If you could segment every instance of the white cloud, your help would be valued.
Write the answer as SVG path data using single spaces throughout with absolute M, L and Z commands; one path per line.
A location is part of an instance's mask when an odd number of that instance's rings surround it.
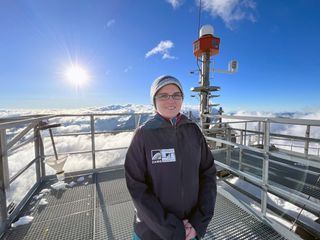
M 111 19 L 107 22 L 107 26 L 108 28 L 115 24 L 115 19 Z
M 176 57 L 169 55 L 171 54 L 166 53 L 164 55 L 163 53 L 162 59 L 176 59 Z
M 179 7 L 182 3 L 182 1 L 180 0 L 167 0 L 167 2 L 171 4 L 173 8 L 175 8 Z
M 158 54 L 162 55 L 162 59 L 173 59 L 177 58 L 171 55 L 170 55 L 169 51 L 174 45 L 172 41 L 168 40 L 164 41 L 162 41 L 155 47 L 151 50 L 145 54 L 145 58 L 149 58 L 150 56 Z
M 228 28 L 232 29 L 235 22 L 246 19 L 255 23 L 256 19 L 254 15 L 254 11 L 256 8 L 256 4 L 254 0 L 202 0 L 202 8 L 206 11 L 210 12 L 211 15 L 215 17 L 220 17 L 225 23 Z

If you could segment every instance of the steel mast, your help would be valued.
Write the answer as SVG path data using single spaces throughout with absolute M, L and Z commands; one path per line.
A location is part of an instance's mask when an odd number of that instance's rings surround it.
M 202 129 L 208 129 L 211 121 L 206 115 L 212 113 L 210 108 L 221 105 L 217 103 L 213 104 L 209 103 L 211 98 L 219 97 L 221 95 L 212 94 L 210 93 L 221 90 L 219 86 L 210 86 L 210 71 L 214 72 L 210 70 L 211 57 L 219 53 L 220 38 L 214 36 L 214 28 L 210 25 L 205 25 L 200 28 L 199 34 L 199 39 L 193 42 L 193 52 L 197 59 L 197 63 L 201 62 L 201 68 L 198 63 L 199 78 L 199 82 L 200 86 L 191 88 L 191 91 L 198 92 L 200 97 L 200 119 Z M 238 68 L 238 62 L 235 60 L 231 60 L 229 63 L 228 70 L 213 69 L 215 73 L 216 72 L 221 73 L 236 73 Z M 223 112 L 221 106 L 218 112 L 220 116 Z

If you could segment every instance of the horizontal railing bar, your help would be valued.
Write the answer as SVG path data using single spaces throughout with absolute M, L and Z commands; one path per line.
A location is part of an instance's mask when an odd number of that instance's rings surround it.
M 292 140 L 301 140 L 303 141 L 308 140 L 312 142 L 320 143 L 320 139 L 314 138 L 308 138 L 300 136 L 287 135 L 283 134 L 270 133 L 270 136 L 274 137 L 278 137 L 287 140 L 285 139 Z M 239 128 L 229 128 L 232 130 L 239 131 L 250 132 L 248 133 L 262 134 L 263 136 L 264 132 L 263 131 L 247 130 Z M 219 129 L 223 130 L 227 129 L 224 127 L 222 128 L 218 128 L 204 129 L 204 131 L 209 132 L 213 130 L 219 130 Z M 249 136 L 249 134 L 246 135 Z
M 292 140 L 290 139 L 303 140 L 308 140 L 312 142 L 316 142 L 320 143 L 320 139 L 312 138 L 308 138 L 300 136 L 286 135 L 284 134 L 270 133 L 270 136 L 281 137 L 286 138 L 284 139 L 288 139 Z M 247 132 L 259 134 L 263 134 L 263 131 L 247 130 L 246 131 Z M 245 131 L 246 130 L 242 129 L 236 128 L 231 128 L 231 130 Z
M 54 137 L 61 137 L 76 136 L 89 135 L 92 133 L 90 132 L 81 132 L 83 133 L 79 132 L 81 133 L 60 133 L 62 134 L 56 133 L 55 132 Z
M 272 156 L 280 158 L 293 162 L 297 162 L 304 163 L 307 165 L 309 165 L 316 168 L 320 168 L 320 161 L 319 161 L 309 158 L 309 156 L 306 156 L 303 158 L 299 156 L 290 156 L 286 154 L 277 153 L 268 151 L 267 153 Z M 222 140 L 218 138 L 208 137 L 206 136 L 205 138 L 212 141 L 223 143 L 227 145 L 238 147 L 239 149 L 243 149 L 256 152 L 263 154 L 265 153 L 264 150 L 239 144 L 230 142 L 228 141 Z M 317 157 L 315 156 L 314 156 L 315 158 Z
M 120 147 L 118 148 L 111 148 L 107 149 L 109 148 L 105 149 L 100 149 L 94 151 L 96 152 L 111 151 L 117 150 L 121 150 L 128 149 L 128 147 Z
M 21 214 L 22 209 L 25 207 L 26 203 L 30 200 L 33 195 L 37 190 L 41 183 L 42 182 L 35 182 L 35 183 L 27 193 L 19 204 L 14 208 L 13 212 L 9 215 L 8 220 L 8 222 L 13 222 L 14 219 L 20 214 Z
M 35 163 L 35 160 L 36 162 L 38 158 L 36 158 L 34 159 L 26 165 L 26 166 L 19 170 L 16 174 L 11 177 L 9 181 L 10 183 L 10 184 L 23 173 L 33 164 Z
M 211 124 L 223 125 L 226 124 L 231 124 L 238 123 L 236 124 L 241 123 L 252 123 L 250 122 L 254 123 L 258 121 L 251 120 L 253 121 L 241 121 L 227 122 L 220 122 L 222 123 L 218 122 L 214 123 L 208 123 Z
M 281 166 L 290 168 L 290 169 L 294 169 L 294 170 L 310 174 L 310 175 L 319 176 L 319 172 L 316 172 L 308 169 L 302 170 L 304 169 L 300 169 L 294 166 L 290 166 L 288 167 L 288 165 L 283 163 L 282 163 L 269 159 L 269 161 L 273 163 Z M 311 184 L 304 181 L 300 181 L 295 179 L 296 178 L 288 177 L 286 178 L 293 182 L 300 184 L 305 184 L 307 186 L 312 187 L 315 186 Z
M 259 153 L 263 153 L 261 154 L 265 153 L 265 151 L 261 149 L 256 148 L 243 145 L 231 142 L 217 138 L 210 137 L 206 136 L 205 138 L 209 140 L 218 142 L 223 143 L 227 145 L 233 146 L 237 147 L 241 149 L 245 149 L 251 151 L 257 152 Z
M 284 146 L 291 147 L 292 145 L 292 148 L 304 148 L 304 146 L 300 145 L 302 146 L 298 145 L 293 145 L 287 144 L 273 143 L 277 146 Z M 309 145 L 308 149 L 318 150 L 320 148 L 318 147 L 310 147 Z
M 74 136 L 87 135 L 91 135 L 91 132 L 81 132 L 83 133 L 79 132 L 81 133 L 72 133 L 54 134 L 54 137 L 61 137 Z M 95 135 L 100 134 L 109 134 L 125 132 L 132 132 L 136 129 L 131 129 L 133 130 L 118 130 L 108 131 L 104 131 L 94 132 Z
M 279 187 L 273 186 L 269 184 L 267 184 L 267 189 L 269 189 L 271 193 L 272 193 L 289 201 L 290 202 L 300 204 L 298 205 L 303 206 L 306 208 L 310 210 L 312 210 L 313 213 L 319 213 L 320 211 L 320 206 L 319 204 L 309 200 L 308 199 L 301 196 L 282 189 Z
M 262 180 L 258 178 L 244 172 L 233 168 L 228 165 L 218 161 L 215 161 L 215 164 L 218 165 L 223 168 L 235 173 L 239 176 L 245 177 L 246 179 L 251 180 L 249 181 L 259 186 L 263 185 L 262 184 Z
M 46 120 L 52 117 L 53 116 L 43 116 L 45 117 L 33 118 L 20 120 L 7 122 L 1 123 L 0 124 L 0 129 L 6 129 L 14 127 L 17 125 L 24 124 L 26 124 L 34 122 L 39 122 L 43 120 Z
M 93 152 L 90 150 L 86 150 L 88 151 L 80 151 L 68 152 L 60 153 L 57 155 L 72 155 L 83 154 L 87 154 Z M 94 151 L 96 152 L 109 151 L 120 150 L 129 148 L 127 147 L 120 147 L 118 148 L 114 148 L 100 149 Z M 55 156 L 54 154 L 47 154 L 43 157 L 50 157 Z
M 241 165 L 243 167 L 247 167 L 253 169 L 262 173 L 262 168 L 257 167 L 247 163 L 242 162 Z M 239 163 L 239 161 L 235 159 L 231 158 L 230 160 L 232 161 L 230 162 Z
M 35 140 L 35 138 L 36 137 L 32 136 L 30 137 L 21 143 L 13 147 L 8 151 L 8 155 L 11 155 L 13 152 L 21 147 L 22 147 L 27 144 Z
M 229 128 L 227 127 L 212 127 L 214 128 L 207 129 L 203 129 L 203 131 L 217 130 L 224 130 Z
M 8 150 L 8 155 L 12 155 L 14 151 L 23 146 L 35 140 L 33 136 L 29 138 L 22 143 L 16 146 L 11 148 L 9 152 Z M 96 132 L 95 135 L 98 134 L 103 134 L 123 132 L 132 132 L 135 130 L 128 130 L 122 131 L 118 130 L 120 131 L 112 131 L 100 132 Z M 92 133 L 88 132 L 87 133 L 79 134 L 75 134 L 61 135 L 59 134 L 53 136 L 55 137 L 72 136 L 83 135 L 88 135 Z M 125 147 L 123 148 L 128 148 L 126 147 Z
M 311 210 L 314 212 L 320 212 L 320 205 L 296 194 L 293 194 L 285 190 L 281 189 L 278 187 L 268 184 L 265 186 L 267 190 L 271 190 L 272 191 L 268 191 L 276 195 L 289 201 L 289 202 L 298 203 L 302 206 L 306 206 Z M 238 170 L 231 167 L 230 166 L 220 162 L 216 161 L 215 163 L 220 166 L 224 168 L 233 172 L 239 176 L 246 178 L 248 181 L 260 187 L 262 187 L 262 180 L 258 179 L 258 178 L 251 175 Z
M 83 117 L 98 116 L 96 117 L 103 116 L 122 116 L 145 115 L 150 115 L 155 114 L 151 112 L 139 113 L 141 112 L 137 112 L 135 113 L 100 113 L 82 114 L 60 114 L 55 116 L 55 118 L 58 117 Z
M 129 129 L 127 130 L 119 130 L 107 131 L 103 131 L 95 132 L 95 136 L 97 134 L 107 134 L 112 133 L 110 134 L 116 133 L 129 132 L 133 132 L 136 130 L 134 129 Z
M 18 141 L 32 129 L 37 125 L 37 122 L 33 122 L 17 135 L 7 143 L 7 148 L 9 151 L 11 147 L 15 145 Z
M 302 119 L 279 118 L 269 117 L 263 117 L 243 116 L 235 116 L 221 115 L 217 115 L 203 114 L 204 117 L 215 118 L 235 119 L 248 120 L 253 121 L 257 121 L 264 122 L 268 121 L 272 123 L 281 123 L 286 124 L 301 125 L 320 126 L 320 120 Z
M 277 162 L 273 160 L 269 159 L 269 162 L 273 162 L 274 163 L 288 168 L 297 170 L 302 172 L 306 172 L 313 175 L 318 176 L 319 174 L 319 173 L 311 171 L 306 170 L 298 169 L 295 168 L 282 163 Z M 296 180 L 296 179 L 291 177 L 287 177 L 287 181 L 288 180 L 295 183 L 299 184 L 303 184 L 306 186 L 313 187 L 313 185 L 305 182 L 303 181 Z M 250 168 L 255 170 L 258 171 L 262 172 L 262 168 L 257 167 L 247 163 L 242 162 L 241 166 Z M 239 163 L 239 161 L 234 159 L 231 159 L 232 162 Z M 269 174 L 274 175 L 276 174 L 270 171 L 269 170 Z
M 116 170 L 123 170 L 124 166 L 125 165 L 115 165 L 113 166 L 109 166 L 93 169 L 93 168 L 82 170 L 75 171 L 71 172 L 65 172 L 65 176 L 66 178 L 70 177 L 81 176 L 91 174 L 106 172 L 108 172 Z M 46 175 L 44 178 L 45 181 L 49 180 L 57 177 L 54 175 Z
M 20 116 L 10 117 L 0 118 L 0 123 L 6 123 L 14 121 L 29 119 L 34 118 L 38 118 L 48 116 L 53 114 L 35 114 L 33 115 Z
M 39 115 L 21 116 L 14 118 L 6 118 L 0 119 L 0 129 L 5 129 L 13 127 L 20 124 L 24 124 L 31 123 L 35 121 L 48 120 L 48 119 L 66 117 L 83 117 L 98 116 L 96 117 L 103 116 L 124 116 L 145 115 L 152 115 L 155 113 L 149 112 L 142 113 L 138 112 L 136 113 L 101 113 L 81 114 L 57 114 Z
M 311 170 L 307 169 L 301 169 L 297 167 L 293 166 L 288 166 L 288 164 L 278 162 L 274 160 L 270 159 L 269 158 L 269 162 L 271 162 L 275 164 L 293 169 L 301 172 L 308 173 L 312 175 L 318 176 L 319 174 L 319 172 L 315 172 Z M 243 167 L 248 167 L 254 169 L 258 171 L 262 171 L 262 168 L 260 168 L 244 162 L 242 162 L 241 165 Z M 262 157 L 253 155 L 254 154 L 246 153 L 244 151 L 243 155 L 247 155 L 252 157 L 257 158 L 262 161 L 263 161 L 263 159 Z M 295 182 L 300 184 L 301 183 L 305 184 L 309 186 L 313 186 L 312 185 L 307 183 L 296 180 L 293 178 L 288 178 Z M 238 160 L 231 158 L 231 161 L 239 164 L 239 160 Z M 218 161 L 218 160 L 219 159 L 215 160 Z
M 278 153 L 274 152 L 269 152 L 269 155 L 275 157 L 286 160 L 293 162 L 297 162 L 320 169 L 320 161 L 316 161 L 311 159 L 306 159 L 309 157 L 307 156 L 303 158 L 302 158 L 298 156 L 292 156 L 285 154 Z

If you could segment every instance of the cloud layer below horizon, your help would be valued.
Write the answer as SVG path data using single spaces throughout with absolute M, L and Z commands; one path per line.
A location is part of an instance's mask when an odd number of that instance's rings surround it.
M 95 125 L 96 132 L 118 129 L 123 130 L 131 129 L 131 132 L 124 132 L 116 134 L 96 134 L 95 138 L 96 150 L 124 147 L 128 147 L 135 127 L 135 119 L 129 116 L 113 117 L 115 116 L 102 116 L 96 118 Z M 141 118 L 141 124 L 148 119 L 153 111 L 152 106 L 148 105 L 129 105 L 117 105 L 93 108 L 68 110 L 0 110 L 0 118 L 10 117 L 14 117 L 22 115 L 45 114 L 62 114 L 69 113 L 77 114 L 92 113 L 123 113 L 146 112 L 150 113 Z M 55 137 L 55 141 L 58 154 L 67 152 L 86 151 L 91 151 L 91 140 L 90 135 L 81 135 L 77 136 L 67 136 Z M 90 131 L 90 117 L 74 117 L 59 117 L 54 119 L 54 123 L 61 123 L 62 126 L 54 130 L 55 134 L 84 133 Z M 28 190 L 35 182 L 35 169 L 33 166 L 19 178 L 12 183 L 10 191 L 7 192 L 8 204 L 12 201 L 19 202 Z M 33 143 L 29 143 L 17 151 L 13 151 L 9 157 L 9 173 L 11 177 L 35 158 Z M 109 166 L 120 165 L 124 163 L 126 149 L 96 153 L 96 164 L 98 168 Z M 65 165 L 65 171 L 68 172 L 90 169 L 92 168 L 92 156 L 90 152 L 87 154 L 70 154 Z M 320 111 L 312 113 L 281 113 L 239 111 L 231 114 L 241 116 L 287 117 L 305 119 L 320 119 Z M 306 126 L 294 125 L 275 124 L 271 126 L 272 132 L 305 137 Z M 47 131 L 43 131 L 42 135 L 44 139 L 45 155 L 53 155 L 53 150 L 50 138 Z M 320 127 L 312 127 L 310 137 L 320 139 Z M 185 106 L 184 113 L 191 111 L 194 116 L 198 116 L 197 106 Z M 23 128 L 14 128 L 7 131 L 8 136 L 12 137 L 20 132 Z M 294 151 L 303 152 L 303 142 L 295 143 Z M 310 143 L 314 149 L 311 153 L 315 155 L 319 155 L 319 144 Z M 258 126 L 256 123 L 248 126 L 249 129 L 257 130 Z M 54 174 L 53 170 L 47 166 L 47 174 Z M 233 127 L 244 127 L 240 124 L 232 124 Z M 280 140 L 277 144 L 286 144 L 288 143 Z M 25 138 L 32 137 L 32 131 Z M 290 146 L 284 147 L 286 149 L 290 149 Z M 252 142 L 256 141 L 253 137 Z

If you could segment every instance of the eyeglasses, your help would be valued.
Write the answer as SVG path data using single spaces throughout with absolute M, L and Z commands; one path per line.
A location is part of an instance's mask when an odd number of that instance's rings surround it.
M 164 101 L 169 100 L 170 96 L 173 100 L 182 100 L 183 96 L 183 94 L 179 92 L 176 92 L 178 93 L 174 93 L 173 95 L 170 95 L 166 93 L 162 93 L 155 96 L 155 98 L 161 101 Z

